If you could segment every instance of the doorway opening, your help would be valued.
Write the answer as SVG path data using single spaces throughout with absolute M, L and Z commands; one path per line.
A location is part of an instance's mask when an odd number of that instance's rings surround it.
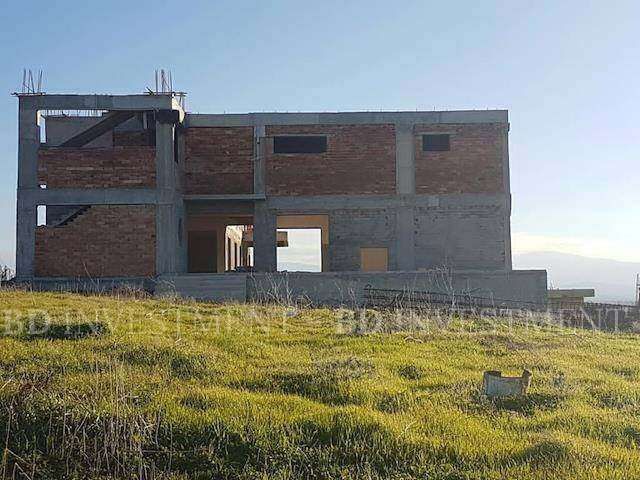
M 186 222 L 188 273 L 217 273 L 250 271 L 252 263 L 249 248 L 253 244 L 247 240 L 251 237 L 253 220 L 252 215 L 236 215 L 215 212 L 209 213 L 188 214 Z
M 218 251 L 217 240 L 217 233 L 216 230 L 188 231 L 188 271 L 191 273 L 213 273 L 217 272 L 217 255 Z

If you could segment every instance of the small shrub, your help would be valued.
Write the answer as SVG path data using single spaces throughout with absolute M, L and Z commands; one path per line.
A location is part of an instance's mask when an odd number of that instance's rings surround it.
M 424 375 L 424 369 L 420 367 L 413 364 L 407 364 L 399 367 L 398 372 L 399 376 L 408 380 L 417 380 L 421 379 Z
M 315 364 L 315 369 L 318 375 L 328 376 L 340 381 L 349 380 L 354 380 L 372 376 L 375 370 L 375 366 L 369 361 L 354 356 L 344 359 L 337 359 L 319 362 Z
M 557 372 L 552 378 L 552 388 L 555 393 L 561 396 L 566 396 L 573 390 L 565 375 L 564 372 Z
M 398 413 L 406 411 L 412 403 L 412 396 L 407 392 L 390 393 L 384 392 L 380 397 L 376 405 L 377 409 L 386 413 Z

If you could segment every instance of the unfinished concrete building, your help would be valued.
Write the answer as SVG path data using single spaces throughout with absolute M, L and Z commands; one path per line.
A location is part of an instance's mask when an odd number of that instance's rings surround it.
M 513 271 L 511 258 L 508 111 L 189 114 L 174 93 L 132 95 L 19 94 L 19 153 L 16 278 L 43 288 L 137 283 L 157 292 L 172 291 L 201 298 L 255 298 L 265 288 L 286 280 L 289 290 L 321 302 L 358 298 L 364 284 L 387 288 L 466 291 L 498 298 L 545 302 L 546 271 Z M 277 254 L 289 244 L 285 229 L 310 228 L 320 229 L 321 273 L 277 274 Z

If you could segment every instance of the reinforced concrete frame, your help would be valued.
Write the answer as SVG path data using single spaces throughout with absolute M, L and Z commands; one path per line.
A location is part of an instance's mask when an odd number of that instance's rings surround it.
M 259 272 L 275 272 L 277 268 L 277 216 L 282 215 L 329 214 L 336 210 L 367 208 L 385 208 L 394 216 L 395 250 L 403 255 L 392 255 L 391 266 L 398 271 L 416 271 L 415 232 L 414 220 L 416 209 L 446 207 L 463 209 L 472 206 L 499 208 L 504 216 L 504 263 L 500 269 L 508 272 L 512 270 L 510 227 L 511 201 L 509 176 L 508 135 L 505 128 L 502 157 L 504 194 L 417 195 L 415 185 L 414 123 L 502 123 L 508 125 L 507 111 L 407 112 L 298 113 L 200 114 L 185 114 L 176 98 L 169 94 L 145 95 L 58 95 L 28 94 L 19 96 L 19 123 L 16 272 L 18 280 L 29 280 L 34 277 L 35 237 L 38 205 L 120 204 L 127 205 L 145 204 L 156 205 L 156 274 L 160 276 L 187 272 L 187 258 L 185 229 L 187 205 L 215 202 L 246 202 L 252 205 L 254 222 L 254 246 L 255 270 Z M 265 159 L 272 142 L 265 134 L 266 125 L 343 124 L 377 124 L 394 124 L 396 139 L 396 195 L 369 196 L 265 197 Z M 39 113 L 44 110 L 154 111 L 167 113 L 156 116 L 156 188 L 75 189 L 63 188 L 39 188 L 37 176 L 38 150 L 40 146 Z M 180 183 L 180 167 L 175 158 L 175 144 L 177 136 L 178 156 L 184 158 L 184 145 L 177 127 L 181 122 L 184 127 L 252 126 L 254 133 L 254 169 L 253 193 L 242 195 L 183 195 Z
M 156 274 L 161 275 L 184 271 L 186 256 L 185 242 L 178 238 L 179 224 L 184 222 L 185 208 L 179 184 L 179 177 L 174 156 L 174 140 L 176 133 L 176 124 L 184 119 L 184 112 L 172 94 L 142 95 L 65 95 L 19 94 L 19 127 L 17 206 L 16 231 L 16 277 L 18 281 L 29 281 L 35 277 L 35 238 L 38 205 L 119 204 L 136 205 L 143 204 L 156 205 Z M 148 111 L 156 111 L 156 188 L 130 189 L 72 189 L 40 188 L 38 181 L 38 152 L 41 143 L 40 132 L 40 112 L 48 110 Z M 163 116 L 162 112 L 172 112 Z

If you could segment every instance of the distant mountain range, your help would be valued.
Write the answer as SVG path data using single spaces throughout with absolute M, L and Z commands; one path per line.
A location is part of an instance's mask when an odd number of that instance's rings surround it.
M 288 262 L 278 262 L 278 270 L 283 271 L 285 270 L 291 272 L 320 272 L 320 267 L 312 263 L 296 262 Z
M 640 271 L 640 263 L 632 262 L 625 262 L 607 259 L 595 258 L 556 252 L 532 252 L 528 253 L 514 254 L 513 261 L 515 269 L 547 269 L 549 284 L 554 288 L 593 288 L 597 291 L 595 301 L 608 302 L 629 302 L 635 300 L 635 290 L 636 276 Z

